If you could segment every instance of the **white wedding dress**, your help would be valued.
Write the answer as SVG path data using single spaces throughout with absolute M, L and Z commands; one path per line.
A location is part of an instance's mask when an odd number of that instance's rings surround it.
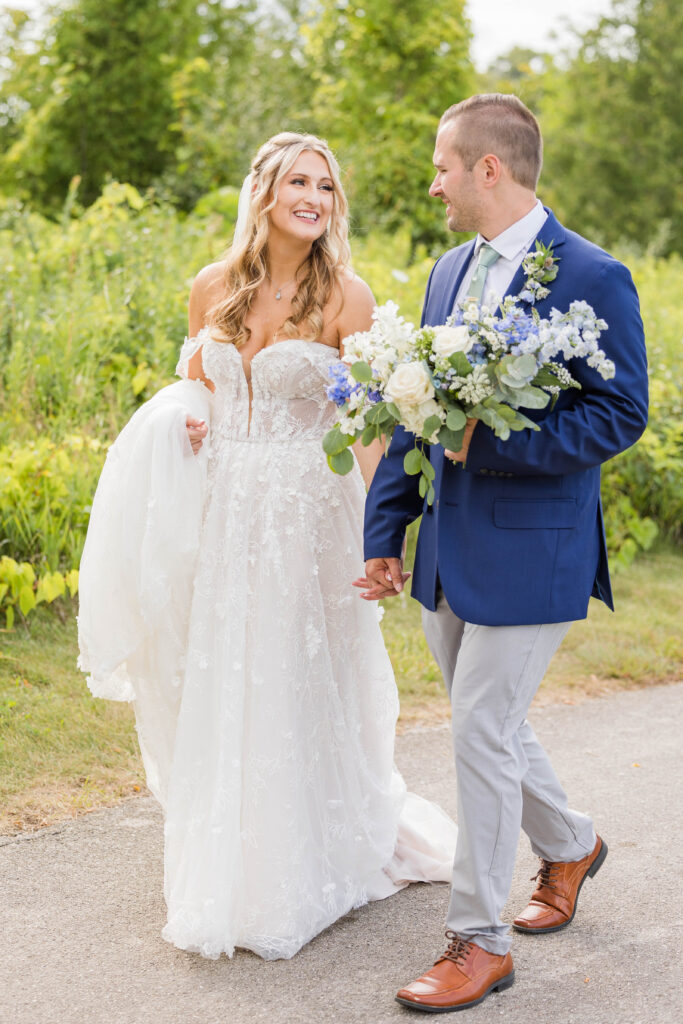
M 337 412 L 324 393 L 337 351 L 321 343 L 289 339 L 258 352 L 251 362 L 251 394 L 240 352 L 231 344 L 214 342 L 206 328 L 184 345 L 177 372 L 186 377 L 188 359 L 200 346 L 205 375 L 216 385 L 213 396 L 200 382 L 186 380 L 166 388 L 134 416 L 109 453 L 96 496 L 81 569 L 80 662 L 96 695 L 133 701 L 148 783 L 165 810 L 165 892 L 169 917 L 162 935 L 177 946 L 214 958 L 241 946 L 269 959 L 287 957 L 352 908 L 393 893 L 412 880 L 449 881 L 456 827 L 436 806 L 408 793 L 392 762 L 398 697 L 374 606 L 360 600 L 349 583 L 362 568 L 362 518 L 365 493 L 358 466 L 345 478 L 330 472 L 320 443 Z M 187 411 L 206 419 L 211 431 L 198 457 L 192 456 L 184 425 Z

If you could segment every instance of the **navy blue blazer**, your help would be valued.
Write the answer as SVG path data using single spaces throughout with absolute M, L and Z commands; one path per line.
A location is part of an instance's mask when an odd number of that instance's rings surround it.
M 484 423 L 475 426 L 465 466 L 448 461 L 441 446 L 427 448 L 435 470 L 435 501 L 431 508 L 418 496 L 418 477 L 403 473 L 403 456 L 414 445 L 414 436 L 397 427 L 387 457 L 380 462 L 367 497 L 365 517 L 365 557 L 399 557 L 407 525 L 422 514 L 411 594 L 428 609 L 435 609 L 440 584 L 452 610 L 464 621 L 487 625 L 515 625 L 568 621 L 586 617 L 590 595 L 613 607 L 600 496 L 600 465 L 638 440 L 647 423 L 648 383 L 645 344 L 637 294 L 629 270 L 610 255 L 565 227 L 550 213 L 537 238 L 552 247 L 560 263 L 548 298 L 536 304 L 540 316 L 547 316 L 553 307 L 566 312 L 572 300 L 585 299 L 609 325 L 598 342 L 617 368 L 613 379 L 606 381 L 582 359 L 572 360 L 568 367 L 583 389 L 562 391 L 554 407 L 525 413 L 541 424 L 541 430 L 514 432 L 503 442 Z M 422 324 L 438 325 L 446 321 L 473 251 L 473 241 L 449 250 L 436 262 L 427 285 Z M 514 295 L 521 291 L 525 275 L 521 267 L 507 292 Z

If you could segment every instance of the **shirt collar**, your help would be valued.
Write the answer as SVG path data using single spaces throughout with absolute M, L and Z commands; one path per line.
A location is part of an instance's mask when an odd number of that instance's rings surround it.
M 547 218 L 547 214 L 540 200 L 537 199 L 533 208 L 523 217 L 488 242 L 504 259 L 513 260 L 528 249 Z M 478 256 L 480 248 L 486 241 L 479 233 L 475 240 L 474 257 Z

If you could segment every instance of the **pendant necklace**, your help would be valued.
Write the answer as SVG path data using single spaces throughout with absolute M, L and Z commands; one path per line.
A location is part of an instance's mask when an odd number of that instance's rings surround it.
M 282 297 L 282 289 L 288 287 L 292 284 L 296 282 L 296 277 L 278 287 L 277 288 L 275 294 L 275 300 L 279 301 Z

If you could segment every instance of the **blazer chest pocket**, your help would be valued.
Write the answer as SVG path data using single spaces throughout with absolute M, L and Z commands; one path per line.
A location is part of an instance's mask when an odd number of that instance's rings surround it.
M 520 500 L 510 499 L 499 499 L 494 501 L 494 525 L 499 528 L 512 529 L 570 529 L 576 527 L 577 517 L 577 505 L 575 499 Z

